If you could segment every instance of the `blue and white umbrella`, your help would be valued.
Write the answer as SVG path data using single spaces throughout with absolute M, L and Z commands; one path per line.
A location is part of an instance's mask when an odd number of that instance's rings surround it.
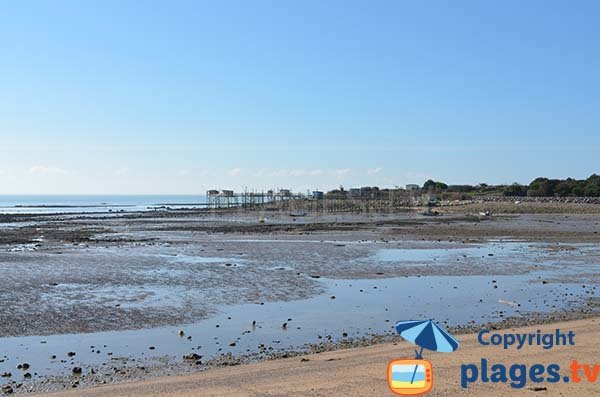
M 440 327 L 431 320 L 423 321 L 399 321 L 396 325 L 397 332 L 405 339 L 421 347 L 421 352 L 417 354 L 417 358 L 421 358 L 421 354 L 424 348 L 434 351 L 441 352 L 452 352 L 459 348 L 459 342 L 451 335 L 446 331 Z
M 405 339 L 421 347 L 420 351 L 416 351 L 416 359 L 421 359 L 424 347 L 430 350 L 440 352 L 452 352 L 459 348 L 459 342 L 451 335 L 446 331 L 440 327 L 431 320 L 423 321 L 399 321 L 396 325 L 397 332 Z M 418 366 L 416 365 L 412 376 L 411 383 L 413 383 Z

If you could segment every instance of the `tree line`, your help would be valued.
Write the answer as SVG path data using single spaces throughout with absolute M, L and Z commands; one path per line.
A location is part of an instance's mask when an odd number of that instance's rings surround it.
M 503 194 L 504 196 L 555 197 L 567 197 L 571 196 L 580 197 L 600 197 L 600 175 L 594 174 L 586 179 L 579 180 L 571 178 L 563 179 L 552 179 L 540 176 L 527 185 L 515 183 L 510 185 L 490 185 L 483 183 L 475 186 L 471 185 L 451 185 L 438 181 L 429 180 L 425 182 L 422 189 L 426 191 L 443 192 L 453 192 L 469 194 Z
M 562 197 L 574 196 L 581 197 L 600 197 L 600 175 L 594 174 L 586 179 L 579 180 L 571 178 L 563 179 L 551 179 L 543 177 L 536 178 L 528 186 L 515 184 L 506 187 L 504 191 L 504 195 L 509 196 L 553 197 L 557 196 Z

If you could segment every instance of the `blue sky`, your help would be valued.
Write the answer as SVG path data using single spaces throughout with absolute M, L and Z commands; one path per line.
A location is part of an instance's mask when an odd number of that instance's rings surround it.
M 210 188 L 250 188 L 291 187 L 298 190 L 365 185 L 391 186 L 422 182 L 429 177 L 452 183 L 526 183 L 538 176 L 583 178 L 600 170 L 600 74 L 600 3 L 596 1 L 278 1 L 23 1 L 3 2 L 0 17 L 0 193 L 200 193 Z

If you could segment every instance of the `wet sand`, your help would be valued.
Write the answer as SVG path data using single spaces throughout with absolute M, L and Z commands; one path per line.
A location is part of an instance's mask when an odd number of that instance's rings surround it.
M 207 371 L 191 375 L 160 378 L 147 381 L 51 394 L 47 396 L 59 397 L 78 396 L 88 397 L 111 396 L 170 396 L 174 397 L 213 396 L 378 396 L 392 395 L 386 387 L 386 364 L 390 359 L 412 357 L 414 347 L 406 342 L 399 342 L 278 360 Z M 428 396 L 449 396 L 466 395 L 494 397 L 508 395 L 557 396 L 590 396 L 599 394 L 598 385 L 584 380 L 579 383 L 528 383 L 523 389 L 512 389 L 507 383 L 474 383 L 465 390 L 460 387 L 460 365 L 470 363 L 478 363 L 481 358 L 487 358 L 490 363 L 502 363 L 509 366 L 517 362 L 528 365 L 557 363 L 561 365 L 561 375 L 568 374 L 568 366 L 574 358 L 583 363 L 600 363 L 600 348 L 598 344 L 600 320 L 593 318 L 517 329 L 518 332 L 534 332 L 540 329 L 546 332 L 553 332 L 556 328 L 575 331 L 575 347 L 556 347 L 550 350 L 545 350 L 538 346 L 528 346 L 520 351 L 480 346 L 474 334 L 458 336 L 462 346 L 455 353 L 449 354 L 427 352 L 424 356 L 432 362 L 434 370 L 434 389 Z

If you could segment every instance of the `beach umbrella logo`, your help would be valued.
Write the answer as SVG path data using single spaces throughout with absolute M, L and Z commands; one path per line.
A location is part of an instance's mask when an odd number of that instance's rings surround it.
M 415 350 L 416 355 L 414 359 L 398 359 L 390 361 L 387 368 L 387 379 L 390 390 L 395 394 L 404 396 L 417 395 L 428 393 L 433 388 L 433 368 L 430 361 L 423 359 L 422 355 L 424 349 L 439 352 L 452 352 L 459 348 L 459 342 L 449 333 L 431 320 L 423 321 L 401 321 L 397 323 L 395 327 L 398 334 L 408 341 L 416 345 L 421 348 Z

